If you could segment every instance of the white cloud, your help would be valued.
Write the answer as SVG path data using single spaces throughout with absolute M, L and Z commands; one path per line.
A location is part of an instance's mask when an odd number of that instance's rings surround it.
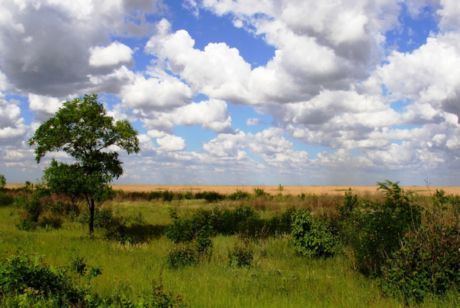
M 186 84 L 174 77 L 167 75 L 156 77 L 147 78 L 141 75 L 137 75 L 132 82 L 127 84 L 122 87 L 120 95 L 123 103 L 126 106 L 132 108 L 140 109 L 146 112 L 153 110 L 169 109 L 184 105 L 190 101 L 192 96 L 192 92 Z
M 167 134 L 155 140 L 158 143 L 160 152 L 161 151 L 179 151 L 184 150 L 185 146 L 185 141 L 182 137 Z
M 209 100 L 198 103 L 192 103 L 175 109 L 168 112 L 158 112 L 151 115 L 150 117 L 145 119 L 145 124 L 149 127 L 167 130 L 171 130 L 174 126 L 181 125 L 199 125 L 203 127 L 217 132 L 228 131 L 231 129 L 231 118 L 227 111 L 227 105 L 224 101 L 213 99 L 214 100 Z
M 21 115 L 21 110 L 17 104 L 10 102 L 6 101 L 0 93 L 0 144 L 6 143 L 6 142 L 10 143 L 17 142 L 19 138 L 23 137 L 26 132 L 26 128 L 23 119 Z
M 39 95 L 33 94 L 29 94 L 28 97 L 30 110 L 34 111 L 35 112 L 44 113 L 49 115 L 53 114 L 58 111 L 58 110 L 61 106 L 63 102 L 57 98 L 53 97 Z
M 89 51 L 90 53 L 89 64 L 94 67 L 112 66 L 117 65 L 124 63 L 130 63 L 132 60 L 133 50 L 129 47 L 119 42 L 115 41 L 109 45 L 105 47 L 101 47 L 99 46 L 95 47 L 91 47 Z

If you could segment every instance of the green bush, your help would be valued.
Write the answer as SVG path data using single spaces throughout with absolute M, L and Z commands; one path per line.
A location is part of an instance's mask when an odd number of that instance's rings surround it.
M 225 196 L 219 193 L 212 191 L 205 191 L 201 192 L 197 192 L 195 195 L 195 198 L 198 199 L 203 199 L 207 201 L 208 202 L 216 202 L 224 199 L 225 197 Z
M 233 193 L 228 195 L 227 198 L 230 200 L 238 201 L 241 200 L 246 200 L 250 198 L 250 194 L 246 192 L 238 190 Z
M 325 222 L 313 218 L 308 210 L 304 209 L 298 209 L 293 215 L 292 227 L 291 234 L 296 252 L 301 255 L 311 257 L 330 257 L 334 256 L 338 248 L 338 241 L 337 236 L 332 233 Z
M 254 256 L 254 252 L 248 244 L 249 243 L 242 243 L 244 244 L 239 243 L 234 246 L 232 250 L 229 251 L 228 258 L 229 262 L 228 260 L 230 266 L 241 267 L 248 267 L 252 265 L 253 260 Z
M 210 233 L 205 230 L 201 230 L 203 231 L 198 232 L 197 236 L 195 240 L 195 246 L 196 250 L 200 256 L 205 257 L 210 257 L 212 253 L 213 244 L 211 238 L 210 240 L 209 234 Z
M 176 245 L 168 254 L 167 261 L 167 265 L 171 268 L 176 269 L 197 264 L 199 260 L 199 257 L 195 247 L 188 244 L 186 245 Z
M 37 225 L 43 228 L 50 229 L 58 229 L 62 227 L 63 221 L 62 217 L 52 212 L 47 212 L 39 216 L 37 223 Z
M 0 174 L 0 190 L 1 190 L 5 189 L 6 183 L 6 179 L 4 175 L 2 174 Z
M 3 206 L 8 206 L 14 203 L 14 198 L 5 192 L 1 190 L 0 191 L 0 207 Z
M 416 232 L 407 234 L 399 250 L 392 254 L 383 267 L 383 273 L 382 286 L 385 293 L 401 297 L 407 302 L 414 301 L 418 303 L 422 302 L 425 296 L 430 293 L 438 295 L 442 295 L 452 288 L 460 291 L 460 232 L 457 230 L 440 227 L 431 230 L 424 227 Z
M 346 242 L 351 246 L 354 255 L 356 268 L 365 275 L 376 276 L 381 276 L 381 268 L 390 254 L 399 249 L 401 241 L 406 232 L 417 229 L 421 223 L 421 208 L 414 201 L 411 195 L 403 191 L 397 183 L 387 181 L 379 184 L 379 188 L 384 194 L 385 198 L 383 202 L 363 202 L 353 201 L 354 205 L 341 227 Z
M 57 302 L 59 306 L 78 306 L 83 304 L 85 295 L 84 291 L 74 286 L 74 284 L 63 270 L 54 270 L 45 264 L 40 263 L 32 260 L 26 256 L 18 255 L 9 258 L 0 264 L 0 298 L 5 297 L 23 295 L 25 296 L 32 295 L 39 298 L 48 299 Z
M 425 209 L 424 225 L 417 230 L 407 233 L 402 241 L 401 247 L 391 255 L 383 267 L 382 287 L 386 293 L 403 298 L 406 303 L 414 302 L 421 303 L 427 294 L 443 295 L 450 289 L 460 290 L 460 235 L 459 222 L 455 215 L 458 205 L 455 199 L 450 196 L 446 196 L 442 191 L 437 191 L 433 197 L 433 206 Z

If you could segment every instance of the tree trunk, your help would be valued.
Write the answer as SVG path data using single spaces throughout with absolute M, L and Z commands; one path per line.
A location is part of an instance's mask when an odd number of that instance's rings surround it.
M 92 237 L 94 233 L 94 225 L 95 207 L 95 203 L 93 198 L 89 198 L 89 209 L 90 213 L 89 222 L 89 231 L 90 237 Z

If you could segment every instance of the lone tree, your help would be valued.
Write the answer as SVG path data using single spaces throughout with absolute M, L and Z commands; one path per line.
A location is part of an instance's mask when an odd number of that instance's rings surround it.
M 40 126 L 29 141 L 29 145 L 35 146 L 35 157 L 38 164 L 47 152 L 64 151 L 72 157 L 74 162 L 70 164 L 52 160 L 51 164 L 45 171 L 44 178 L 52 192 L 65 194 L 71 197 L 73 203 L 78 198 L 85 198 L 89 211 L 89 232 L 92 237 L 94 230 L 95 201 L 102 200 L 110 189 L 109 182 L 123 174 L 122 164 L 117 150 L 124 150 L 129 154 L 139 152 L 139 143 L 136 132 L 127 120 L 115 121 L 112 117 L 107 115 L 104 106 L 97 101 L 97 95 L 86 95 L 82 98 L 78 98 L 65 102 L 55 115 Z

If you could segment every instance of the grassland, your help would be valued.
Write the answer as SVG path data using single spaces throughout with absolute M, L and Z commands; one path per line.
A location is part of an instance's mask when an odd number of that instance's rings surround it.
M 382 295 L 377 280 L 366 278 L 354 270 L 352 263 L 345 253 L 330 259 L 311 259 L 295 255 L 288 235 L 255 240 L 251 244 L 255 253 L 253 266 L 246 268 L 236 268 L 228 266 L 228 252 L 239 239 L 235 236 L 218 236 L 213 239 L 214 248 L 211 259 L 196 266 L 176 270 L 166 267 L 166 257 L 173 244 L 162 234 L 142 244 L 130 245 L 106 240 L 99 229 L 94 239 L 88 239 L 86 226 L 76 221 L 66 221 L 61 229 L 55 230 L 38 229 L 34 231 L 20 231 L 16 226 L 19 219 L 18 209 L 13 206 L 0 207 L 0 259 L 15 254 L 19 251 L 42 258 L 49 264 L 56 266 L 67 266 L 72 258 L 77 255 L 86 259 L 90 265 L 98 265 L 103 273 L 93 281 L 94 291 L 104 296 L 122 293 L 131 298 L 139 297 L 151 291 L 152 283 L 161 280 L 166 289 L 182 296 L 191 307 L 392 307 L 404 306 L 402 302 Z M 245 202 L 222 201 L 211 205 L 199 200 L 176 200 L 168 203 L 159 201 L 137 201 L 133 202 L 119 201 L 106 202 L 105 207 L 112 208 L 116 214 L 126 217 L 142 217 L 143 222 L 154 225 L 166 225 L 172 222 L 168 211 L 173 207 L 181 216 L 200 208 L 219 207 L 235 207 Z M 293 205 L 309 207 L 316 212 L 330 211 L 341 199 L 337 196 L 321 196 L 313 203 L 314 197 Z M 251 206 L 258 207 L 262 216 L 270 217 L 290 205 L 292 200 L 279 198 L 270 202 L 251 202 Z M 458 294 L 450 292 L 444 298 L 430 297 L 425 300 L 423 307 L 459 307 Z M 216 187 L 206 187 L 207 191 Z
M 322 195 L 326 194 L 333 195 L 343 195 L 350 187 L 357 195 L 370 195 L 377 194 L 378 185 L 362 186 L 288 186 L 280 185 L 276 186 L 264 185 L 179 185 L 136 184 L 112 184 L 113 189 L 128 192 L 142 192 L 163 191 L 168 190 L 174 192 L 193 192 L 214 191 L 223 194 L 230 194 L 236 191 L 241 191 L 253 193 L 255 188 L 259 188 L 270 194 L 275 195 L 279 194 L 286 195 L 292 195 L 309 194 Z M 460 186 L 414 186 L 402 186 L 405 190 L 424 195 L 431 195 L 438 189 L 442 189 L 448 194 L 460 195 Z M 10 183 L 5 186 L 8 188 L 16 188 L 23 187 L 24 183 Z

